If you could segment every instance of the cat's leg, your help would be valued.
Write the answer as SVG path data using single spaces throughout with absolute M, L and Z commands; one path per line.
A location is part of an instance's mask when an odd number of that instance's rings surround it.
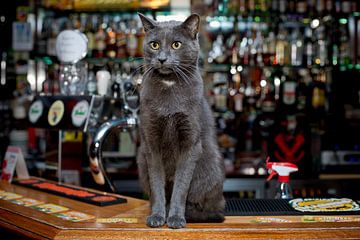
M 185 213 L 185 209 L 187 196 L 195 167 L 201 153 L 201 142 L 199 141 L 188 149 L 188 150 L 181 154 L 177 162 L 174 182 L 172 195 L 171 197 L 169 215 L 167 219 L 167 225 L 171 228 L 182 228 L 186 226 Z
M 149 176 L 150 193 L 151 215 L 147 217 L 147 225 L 151 227 L 159 227 L 165 224 L 166 211 L 165 186 L 165 173 L 160 154 L 153 153 L 147 163 Z
M 138 173 L 139 177 L 139 182 L 142 189 L 145 194 L 150 195 L 149 175 L 148 173 L 147 156 L 150 154 L 146 153 L 144 144 L 141 144 L 139 148 L 137 158 Z

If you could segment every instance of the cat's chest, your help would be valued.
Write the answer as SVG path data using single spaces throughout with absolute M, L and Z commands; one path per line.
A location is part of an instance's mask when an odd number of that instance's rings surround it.
M 158 144 L 158 146 L 164 150 L 177 148 L 182 146 L 186 139 L 190 139 L 193 134 L 195 125 L 193 121 L 192 117 L 182 112 L 178 112 L 173 114 L 165 116 L 161 116 L 154 114 L 149 116 L 150 121 L 146 125 L 146 129 L 149 135 L 148 136 Z

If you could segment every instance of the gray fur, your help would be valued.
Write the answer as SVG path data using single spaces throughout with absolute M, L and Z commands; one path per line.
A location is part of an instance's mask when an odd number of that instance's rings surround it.
M 203 82 L 197 64 L 200 50 L 197 37 L 199 22 L 199 17 L 193 13 L 184 23 L 175 21 L 163 22 L 156 22 L 139 14 L 145 28 L 146 34 L 144 42 L 145 62 L 146 69 L 140 93 L 140 130 L 141 144 L 138 157 L 139 178 L 144 191 L 150 195 L 151 214 L 147 219 L 147 225 L 151 227 L 159 227 L 166 223 L 171 228 L 180 228 L 185 227 L 186 221 L 199 222 L 222 222 L 225 202 L 222 191 L 224 178 L 224 171 L 223 162 L 216 141 L 214 122 L 212 113 L 203 94 Z M 183 44 L 179 50 L 172 49 L 171 44 L 175 41 L 179 41 Z M 149 43 L 153 41 L 159 42 L 160 46 L 158 50 L 151 49 Z

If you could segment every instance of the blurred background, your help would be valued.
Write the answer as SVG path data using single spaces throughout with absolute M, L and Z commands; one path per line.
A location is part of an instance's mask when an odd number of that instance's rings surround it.
M 159 21 L 176 20 L 183 21 L 191 12 L 201 15 L 201 24 L 199 37 L 201 48 L 199 63 L 204 80 L 206 96 L 212 108 L 216 122 L 218 140 L 226 169 L 225 196 L 230 197 L 253 198 L 272 198 L 275 181 L 266 182 L 268 173 L 265 162 L 267 155 L 272 161 L 296 163 L 300 170 L 291 176 L 294 197 L 341 196 L 359 199 L 360 171 L 360 3 L 355 0 L 191 0 L 160 0 L 156 1 L 122 0 L 32 0 L 28 1 L 16 0 L 3 5 L 0 10 L 0 47 L 1 67 L 0 90 L 0 159 L 2 160 L 8 145 L 19 146 L 22 150 L 31 175 L 52 179 L 56 178 L 54 171 L 57 161 L 59 140 L 62 145 L 63 181 L 87 187 L 98 188 L 90 174 L 88 155 L 90 131 L 78 131 L 63 129 L 59 137 L 59 132 L 51 128 L 35 126 L 28 121 L 29 106 L 34 99 L 41 96 L 54 97 L 63 95 L 86 96 L 103 95 L 107 100 L 107 104 L 94 125 L 122 116 L 122 91 L 135 88 L 141 81 L 143 71 L 142 44 L 144 33 L 137 11 Z M 114 131 L 106 140 L 103 154 L 106 170 L 120 193 L 144 198 L 137 182 L 136 150 L 139 143 L 134 132 Z M 87 55 L 78 63 L 82 65 L 83 91 L 67 93 L 63 91 L 61 71 L 64 67 L 56 55 L 56 38 L 60 32 L 67 29 L 77 29 L 87 37 Z M 109 79 L 108 84 L 100 91 L 97 86 L 104 76 Z

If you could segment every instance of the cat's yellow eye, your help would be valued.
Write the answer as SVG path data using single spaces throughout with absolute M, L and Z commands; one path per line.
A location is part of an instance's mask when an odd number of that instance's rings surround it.
M 154 50 L 158 50 L 160 48 L 160 44 L 157 42 L 154 41 L 150 42 L 150 47 Z
M 182 45 L 182 43 L 178 41 L 176 41 L 172 43 L 172 48 L 175 49 L 179 49 Z

